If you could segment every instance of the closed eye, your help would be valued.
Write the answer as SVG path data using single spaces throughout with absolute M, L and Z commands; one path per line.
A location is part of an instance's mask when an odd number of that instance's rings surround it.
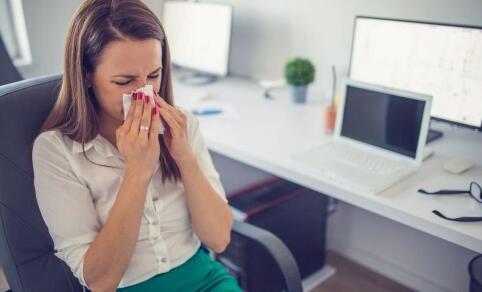
M 116 84 L 122 86 L 123 86 L 128 84 L 132 81 L 130 80 L 126 82 L 113 82 Z
M 113 82 L 116 84 L 120 86 L 124 86 L 129 84 L 132 80 L 132 79 L 125 82 Z M 159 74 L 154 74 L 156 75 L 152 75 L 147 78 L 151 79 L 155 79 L 159 77 Z

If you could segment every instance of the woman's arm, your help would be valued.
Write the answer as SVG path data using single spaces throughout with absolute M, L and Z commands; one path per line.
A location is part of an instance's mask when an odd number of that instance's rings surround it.
M 96 292 L 111 291 L 115 291 L 126 269 L 134 251 L 137 240 L 146 197 L 149 180 L 140 176 L 127 168 L 116 200 L 112 208 L 111 214 L 100 232 L 85 254 L 83 270 L 85 280 L 89 288 Z
M 96 292 L 115 291 L 131 259 L 138 238 L 141 220 L 144 209 L 148 185 L 159 161 L 160 149 L 158 135 L 160 124 L 160 118 L 155 107 L 152 111 L 147 99 L 141 96 L 137 101 L 133 101 L 123 125 L 116 130 L 116 143 L 125 161 L 125 170 L 122 183 L 109 217 L 99 233 L 88 249 L 84 258 L 84 265 L 83 270 L 84 278 L 89 287 Z M 141 125 L 151 125 L 150 132 L 139 130 Z
M 195 156 L 190 157 L 192 158 L 181 161 L 177 161 L 181 174 L 186 193 L 187 203 L 191 216 L 193 228 L 200 240 L 204 243 L 212 250 L 217 253 L 223 252 L 230 240 L 230 234 L 233 221 L 231 209 L 228 205 L 215 191 L 202 171 Z
M 192 134 L 188 136 L 188 120 L 186 114 L 181 111 L 174 108 L 157 95 L 155 95 L 156 104 L 158 105 L 160 114 L 168 124 L 163 138 L 179 168 L 186 193 L 188 208 L 190 212 L 193 227 L 194 231 L 202 242 L 206 244 L 210 249 L 218 253 L 222 252 L 226 247 L 230 240 L 230 234 L 233 221 L 230 207 L 213 188 L 208 180 L 201 167 L 200 161 L 205 164 L 211 164 L 209 154 L 202 137 L 199 128 L 199 123 L 195 118 L 191 119 Z M 192 147 L 188 141 L 190 136 Z

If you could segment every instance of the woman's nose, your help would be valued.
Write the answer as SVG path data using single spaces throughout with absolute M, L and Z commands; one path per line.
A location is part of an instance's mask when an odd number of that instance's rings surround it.
M 134 83 L 134 88 L 131 90 L 135 90 L 139 88 L 143 87 L 148 84 L 150 84 L 148 79 L 147 78 L 145 79 L 141 79 L 138 81 Z
M 146 85 L 151 84 L 149 78 L 147 77 L 145 78 L 140 80 L 140 81 L 137 88 L 142 87 L 144 87 Z

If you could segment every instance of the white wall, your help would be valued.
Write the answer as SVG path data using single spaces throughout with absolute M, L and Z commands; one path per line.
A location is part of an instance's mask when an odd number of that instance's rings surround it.
M 18 68 L 24 78 L 29 78 L 49 74 L 57 73 L 63 70 L 63 66 L 64 46 L 67 29 L 70 19 L 76 8 L 82 2 L 79 0 L 62 1 L 60 0 L 50 1 L 28 0 L 22 0 L 23 5 L 27 31 L 31 48 L 32 58 L 32 64 Z
M 330 92 L 330 65 L 335 64 L 340 72 L 346 74 L 349 60 L 353 20 L 355 14 L 467 24 L 482 25 L 482 0 L 340 0 L 336 1 L 320 0 L 266 0 L 260 1 L 238 0 L 214 1 L 234 5 L 234 24 L 230 71 L 234 74 L 254 78 L 277 78 L 281 76 L 283 64 L 290 56 L 301 55 L 311 58 L 317 67 L 318 75 L 316 82 L 310 92 L 310 98 L 316 99 L 324 97 Z M 417 290 L 426 291 L 468 291 L 467 262 L 475 254 L 465 249 L 365 211 L 342 203 L 339 210 L 329 221 L 328 243 L 330 247 Z M 62 71 L 63 49 L 68 22 L 81 0 L 54 0 L 48 1 L 24 0 L 27 28 L 32 48 L 33 64 L 20 69 L 26 78 Z M 237 189 L 242 185 L 267 177 L 265 173 L 216 155 L 215 160 L 227 190 Z M 162 1 L 152 0 L 147 2 L 160 16 Z
M 346 75 L 348 70 L 354 15 L 363 15 L 420 20 L 427 21 L 482 25 L 482 0 L 362 0 L 269 0 L 257 1 L 235 0 L 204 1 L 205 2 L 226 3 L 234 6 L 234 23 L 230 71 L 236 74 L 256 78 L 277 78 L 282 76 L 282 68 L 288 58 L 297 55 L 309 57 L 315 64 L 318 72 L 316 82 L 310 90 L 311 94 L 310 98 L 324 98 L 330 94 L 331 88 L 331 66 L 335 65 L 340 73 Z

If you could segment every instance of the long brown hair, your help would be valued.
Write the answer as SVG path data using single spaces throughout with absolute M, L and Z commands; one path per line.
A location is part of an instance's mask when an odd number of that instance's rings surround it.
M 162 77 L 159 95 L 173 106 L 171 65 L 168 45 L 164 30 L 159 20 L 151 10 L 140 0 L 85 0 L 74 15 L 69 27 L 65 49 L 64 69 L 60 91 L 55 105 L 41 128 L 40 133 L 51 130 L 57 130 L 75 141 L 82 143 L 83 153 L 86 159 L 97 164 L 88 158 L 85 151 L 85 144 L 95 138 L 99 134 L 98 119 L 98 112 L 99 106 L 93 91 L 88 85 L 87 74 L 93 72 L 98 64 L 103 49 L 112 41 L 129 39 L 142 40 L 152 38 L 160 41 L 162 49 Z M 161 150 L 160 159 L 160 165 L 163 183 L 167 179 L 176 182 L 181 178 L 179 169 L 169 152 L 161 135 L 159 141 Z M 112 167 L 107 165 L 101 166 Z

